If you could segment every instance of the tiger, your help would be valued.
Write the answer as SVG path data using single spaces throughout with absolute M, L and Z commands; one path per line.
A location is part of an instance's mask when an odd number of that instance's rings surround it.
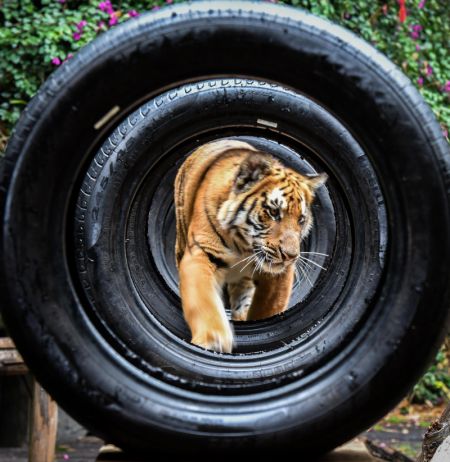
M 175 258 L 179 276 L 179 285 L 183 314 L 191 333 L 191 343 L 208 350 L 231 354 L 234 344 L 233 328 L 227 317 L 224 302 L 224 292 L 226 287 L 233 321 L 258 320 L 276 315 L 286 310 L 294 281 L 295 263 L 299 257 L 301 242 L 309 233 L 313 224 L 311 206 L 317 189 L 327 181 L 327 174 L 303 175 L 285 166 L 273 156 L 256 148 L 247 142 L 229 139 L 221 139 L 200 146 L 184 160 L 176 175 L 174 189 L 176 224 Z

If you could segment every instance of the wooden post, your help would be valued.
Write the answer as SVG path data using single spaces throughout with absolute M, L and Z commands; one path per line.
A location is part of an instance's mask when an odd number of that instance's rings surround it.
M 440 418 L 429 427 L 424 437 L 422 447 L 422 451 L 417 462 L 437 462 L 441 460 L 450 461 L 450 446 L 448 438 L 450 437 L 450 404 L 449 404 Z M 436 451 L 446 440 L 445 447 L 442 448 L 439 455 L 435 458 L 433 457 Z
M 38 383 L 34 379 L 30 436 L 29 455 L 29 460 L 35 462 L 54 462 L 57 428 L 57 405 Z

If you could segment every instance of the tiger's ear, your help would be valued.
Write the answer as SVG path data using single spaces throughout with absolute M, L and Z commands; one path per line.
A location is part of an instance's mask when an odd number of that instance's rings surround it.
M 237 193 L 241 193 L 246 191 L 252 187 L 255 184 L 264 178 L 268 173 L 270 169 L 270 158 L 262 153 L 252 152 L 244 159 L 241 165 L 234 181 L 234 191 Z
M 323 185 L 324 185 L 328 178 L 328 175 L 325 173 L 322 173 L 318 174 L 310 174 L 306 175 L 306 181 L 310 188 L 313 194 L 315 193 L 316 189 L 317 189 Z

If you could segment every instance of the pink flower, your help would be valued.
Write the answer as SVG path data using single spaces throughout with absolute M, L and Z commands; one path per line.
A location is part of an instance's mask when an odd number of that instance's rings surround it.
M 385 4 L 381 7 L 381 9 L 384 15 L 387 15 L 388 13 L 388 6 L 389 5 Z
M 129 16 L 131 17 L 135 17 L 139 16 L 139 13 L 135 10 L 130 10 L 128 13 Z
M 159 10 L 161 7 L 158 5 L 154 5 L 156 6 L 153 6 L 152 10 Z
M 418 43 L 417 45 L 416 43 L 415 47 L 416 51 L 420 51 L 421 49 Z
M 429 76 L 433 74 L 433 68 L 428 64 L 427 63 L 426 71 L 426 75 Z
M 449 132 L 448 134 L 448 130 L 444 128 L 442 131 L 444 138 L 448 138 Z
M 425 5 L 426 0 L 421 0 L 418 5 L 419 10 L 420 9 L 423 9 Z
M 411 32 L 410 36 L 415 40 L 417 40 L 420 36 L 420 34 L 418 32 L 414 31 L 412 32 Z
M 82 33 L 80 32 L 74 32 L 73 34 L 73 38 L 75 41 L 79 41 L 82 35 Z
M 112 26 L 117 24 L 118 22 L 118 18 L 116 13 L 114 12 L 110 14 L 109 25 Z
M 62 63 L 61 62 L 60 58 L 56 57 L 54 57 L 53 59 L 52 57 L 51 63 L 56 66 L 58 66 Z
M 106 0 L 99 3 L 98 8 L 102 11 L 104 11 L 110 14 L 112 14 L 114 11 L 110 0 Z
M 448 92 L 450 92 L 450 80 L 449 80 L 444 84 L 443 91 Z
M 73 54 L 71 53 L 69 53 L 66 57 L 63 62 L 65 62 L 73 57 Z
M 63 457 L 63 458 L 65 461 L 70 459 L 70 456 L 68 454 L 64 454 Z
M 423 77 L 419 77 L 417 80 L 417 82 L 420 87 L 423 86 L 424 81 Z
M 85 20 L 84 20 L 80 21 L 80 22 L 76 24 L 76 29 L 77 27 L 78 31 L 82 32 L 83 28 L 87 25 L 87 21 Z
M 173 2 L 173 0 L 166 0 L 167 5 L 168 4 L 172 4 Z

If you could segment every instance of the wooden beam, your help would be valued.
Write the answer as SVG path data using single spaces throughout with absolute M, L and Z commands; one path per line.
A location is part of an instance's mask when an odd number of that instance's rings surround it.
M 29 460 L 35 462 L 54 462 L 57 428 L 57 405 L 52 399 L 38 383 L 34 380 L 33 389 L 33 398 L 32 405 L 30 437 L 29 454 Z

